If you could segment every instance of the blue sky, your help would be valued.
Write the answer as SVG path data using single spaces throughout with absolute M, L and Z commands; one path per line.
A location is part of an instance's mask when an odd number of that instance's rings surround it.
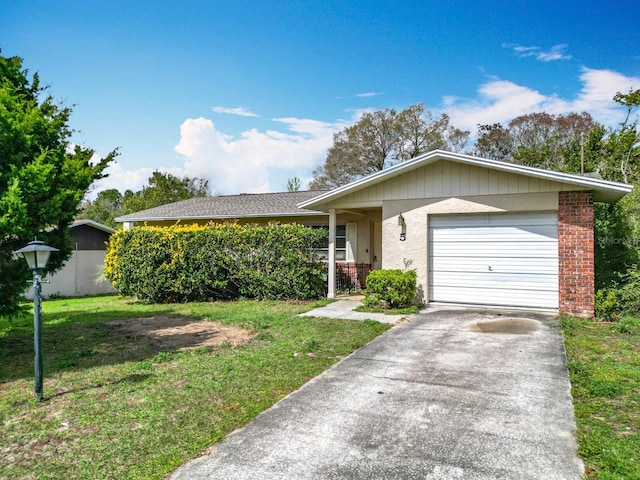
M 94 148 L 100 156 L 119 146 L 120 156 L 93 193 L 105 188 L 140 189 L 154 169 L 209 179 L 215 193 L 284 191 L 288 177 L 299 176 L 306 185 L 314 168 L 323 163 L 334 132 L 355 122 L 364 110 L 383 108 L 402 109 L 421 101 L 433 113 L 448 112 L 455 126 L 476 132 L 476 124 L 504 122 L 522 114 L 541 110 L 556 114 L 587 110 L 600 122 L 614 127 L 624 116 L 611 100 L 616 92 L 640 87 L 640 1 L 400 1 L 180 1 L 58 1 L 4 0 L 0 13 L 0 47 L 4 56 L 22 56 L 28 69 L 39 72 L 55 98 L 75 107 L 70 125 L 77 131 L 73 141 Z

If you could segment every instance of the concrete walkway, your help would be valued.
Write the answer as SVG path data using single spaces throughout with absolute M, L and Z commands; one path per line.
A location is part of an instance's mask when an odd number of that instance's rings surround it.
M 443 479 L 579 479 L 584 469 L 577 455 L 573 433 L 575 428 L 562 338 L 553 317 L 525 312 L 456 310 L 440 310 L 412 316 L 311 381 L 212 448 L 211 453 L 179 468 L 172 476 L 173 480 L 210 479 L 297 479 Z
M 337 318 L 353 320 L 362 320 L 369 319 L 377 321 L 381 323 L 389 323 L 394 324 L 410 315 L 389 315 L 382 313 L 353 312 L 362 302 L 358 300 L 346 299 L 340 299 L 326 306 L 317 308 L 299 315 L 309 317 L 320 317 Z

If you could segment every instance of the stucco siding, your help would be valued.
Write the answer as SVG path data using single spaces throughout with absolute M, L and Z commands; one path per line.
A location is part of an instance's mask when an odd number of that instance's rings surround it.
M 408 207 L 407 202 L 399 201 L 387 202 L 383 207 L 382 244 L 382 269 L 404 269 L 406 262 L 411 262 L 408 268 L 417 270 L 417 301 L 422 302 L 426 301 L 427 283 L 427 216 L 425 206 L 402 210 L 402 207 Z M 398 223 L 398 216 L 401 212 L 405 220 L 405 226 L 406 240 L 400 241 L 400 235 L 403 229 Z

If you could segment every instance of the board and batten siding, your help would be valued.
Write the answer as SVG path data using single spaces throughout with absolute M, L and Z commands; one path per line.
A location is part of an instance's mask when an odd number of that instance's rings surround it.
M 557 309 L 558 305 L 558 221 L 556 212 L 538 212 L 540 213 L 490 214 L 432 216 L 429 220 L 430 249 L 429 258 L 429 296 L 431 301 Z
M 443 160 L 430 164 L 345 196 L 339 199 L 339 205 L 345 208 L 362 204 L 378 203 L 382 201 L 405 200 L 423 198 L 464 197 L 491 195 L 539 193 L 580 190 L 577 186 L 506 172 Z

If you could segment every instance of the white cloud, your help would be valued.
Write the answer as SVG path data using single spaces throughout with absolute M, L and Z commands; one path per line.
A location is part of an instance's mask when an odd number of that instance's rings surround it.
M 550 50 L 544 51 L 541 47 L 535 46 L 524 46 L 517 44 L 504 43 L 502 48 L 511 48 L 521 58 L 534 57 L 538 60 L 546 62 L 560 60 L 568 60 L 572 58 L 572 55 L 565 53 L 568 44 L 559 44 L 552 46 Z
M 507 80 L 491 79 L 479 87 L 476 98 L 467 100 L 459 99 L 449 96 L 443 97 L 443 110 L 450 115 L 453 124 L 459 128 L 468 129 L 474 134 L 478 124 L 504 123 L 520 115 L 543 111 L 554 114 L 588 111 L 597 121 L 609 126 L 614 126 L 624 118 L 624 114 L 620 108 L 612 99 L 618 91 L 626 92 L 631 88 L 640 88 L 640 77 L 628 77 L 610 70 L 597 70 L 583 67 L 579 77 L 583 85 L 574 99 L 564 99 L 554 94 L 545 95 L 534 89 Z
M 566 44 L 560 44 L 552 47 L 551 50 L 546 52 L 542 51 L 538 52 L 536 56 L 536 59 L 547 62 L 549 61 L 562 60 L 567 60 L 572 58 L 572 55 L 563 53 L 567 46 Z
M 541 110 L 540 105 L 544 103 L 545 97 L 537 91 L 521 86 L 509 81 L 501 80 L 492 80 L 479 87 L 477 99 L 455 101 L 450 97 L 445 98 L 446 112 L 451 118 L 452 124 L 459 128 L 475 132 L 478 124 L 486 124 L 502 122 L 523 114 Z
M 254 113 L 243 107 L 230 108 L 226 107 L 217 106 L 212 108 L 213 112 L 218 113 L 229 114 L 247 117 L 258 117 L 258 115 Z
M 522 55 L 525 55 L 531 52 L 539 51 L 539 47 L 530 47 L 518 45 L 507 44 L 503 44 L 503 47 L 509 48 L 513 48 L 513 50 L 519 53 L 522 53 Z
M 449 96 L 445 96 L 442 98 L 442 102 L 445 107 L 449 106 L 450 105 L 454 105 L 458 97 L 450 95 Z
M 580 77 L 583 83 L 583 86 L 578 97 L 573 103 L 572 108 L 577 111 L 581 111 L 585 110 L 589 112 L 599 121 L 607 125 L 613 126 L 624 120 L 621 107 L 614 103 L 612 99 L 617 92 L 627 93 L 631 89 L 636 89 L 640 88 L 640 77 L 628 77 L 620 73 L 606 69 L 600 70 L 583 67 Z
M 333 135 L 337 128 L 342 128 L 341 122 L 329 124 L 329 123 L 308 119 L 300 119 L 293 117 L 287 117 L 285 118 L 275 118 L 273 120 L 287 125 L 289 130 L 305 135 L 312 138 L 325 138 Z
M 220 131 L 210 118 L 187 118 L 180 126 L 180 140 L 173 150 L 183 157 L 180 167 L 159 170 L 179 176 L 203 177 L 209 179 L 212 189 L 217 193 L 226 193 L 281 191 L 286 189 L 286 179 L 295 176 L 301 177 L 305 188 L 314 168 L 324 163 L 327 150 L 332 144 L 333 134 L 341 129 L 358 121 L 364 113 L 372 109 L 346 110 L 350 118 L 329 123 L 312 119 L 289 117 L 271 119 L 276 127 L 266 130 L 250 129 L 235 137 Z M 487 76 L 485 82 L 479 86 L 475 96 L 469 99 L 449 95 L 442 98 L 442 111 L 450 115 L 452 124 L 459 128 L 468 129 L 475 135 L 479 124 L 505 123 L 519 115 L 542 111 L 554 114 L 588 111 L 597 121 L 609 126 L 615 126 L 624 119 L 625 111 L 611 100 L 617 91 L 626 92 L 631 88 L 640 88 L 640 77 L 630 77 L 611 70 L 600 70 L 583 67 L 578 74 L 582 85 L 574 98 L 562 98 L 556 94 L 544 94 L 534 88 L 503 79 Z M 141 168 L 126 171 L 120 163 L 114 163 L 107 171 L 110 176 L 96 183 L 90 198 L 98 191 L 110 188 L 140 190 L 155 168 Z
M 381 93 L 379 92 L 366 92 L 364 93 L 356 94 L 356 97 L 363 98 L 372 97 L 381 95 Z
M 243 132 L 239 138 L 233 138 L 219 131 L 212 120 L 200 117 L 185 120 L 180 127 L 181 139 L 175 148 L 176 152 L 185 157 L 184 174 L 208 178 L 216 190 L 222 193 L 261 192 L 281 190 L 286 186 L 286 178 L 273 178 L 277 171 L 283 169 L 306 172 L 307 177 L 313 168 L 324 161 L 327 149 L 331 146 L 333 133 L 340 128 L 341 124 L 330 124 L 314 120 L 294 118 L 281 118 L 273 120 L 286 126 L 286 131 L 271 130 L 261 131 L 254 129 Z

